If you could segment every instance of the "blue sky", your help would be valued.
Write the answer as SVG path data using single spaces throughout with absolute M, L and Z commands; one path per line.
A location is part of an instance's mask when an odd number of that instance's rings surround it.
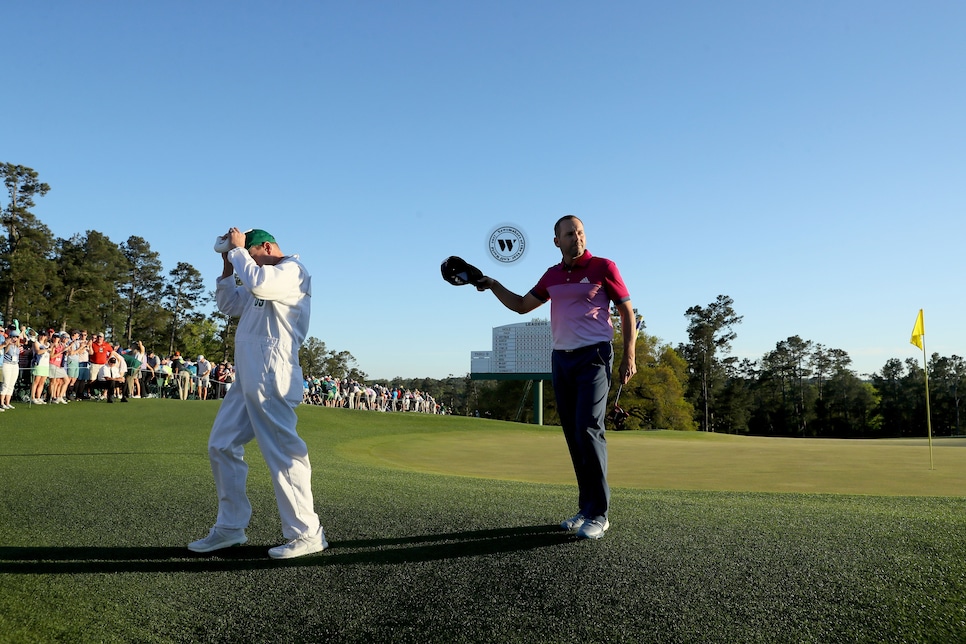
M 966 168 L 966 4 L 960 2 L 828 1 L 584 2 L 556 1 L 17 3 L 4 10 L 6 58 L 0 160 L 33 167 L 52 188 L 33 211 L 60 238 L 97 229 L 119 244 L 133 234 L 146 238 L 168 270 L 184 260 L 202 271 L 211 289 L 222 265 L 210 246 L 230 226 L 268 228 L 285 252 L 298 253 L 314 275 L 313 335 L 335 350 L 348 350 L 372 378 L 461 376 L 469 370 L 470 351 L 489 349 L 492 327 L 550 315 L 547 306 L 523 318 L 504 309 L 490 294 L 448 285 L 438 276 L 441 259 L 456 253 L 521 293 L 560 257 L 552 242 L 552 222 L 567 212 L 583 218 L 591 252 L 616 260 L 650 333 L 673 345 L 687 341 L 685 310 L 727 293 L 742 317 L 732 354 L 756 360 L 792 334 L 849 353 L 859 374 L 877 372 L 889 358 L 921 358 L 908 340 L 919 308 L 925 309 L 927 351 L 966 356 L 961 278 Z M 505 222 L 521 228 L 531 244 L 526 258 L 508 267 L 493 261 L 486 250 L 489 232 Z

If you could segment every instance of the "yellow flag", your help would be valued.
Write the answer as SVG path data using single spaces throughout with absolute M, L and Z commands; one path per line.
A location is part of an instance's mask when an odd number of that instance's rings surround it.
M 912 334 L 910 342 L 922 350 L 924 348 L 922 338 L 924 334 L 924 327 L 923 310 L 920 309 Z

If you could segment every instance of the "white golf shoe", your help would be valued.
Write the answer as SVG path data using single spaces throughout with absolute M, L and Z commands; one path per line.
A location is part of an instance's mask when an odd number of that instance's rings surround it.
M 329 546 L 326 540 L 323 528 L 320 526 L 316 533 L 302 535 L 285 544 L 270 549 L 268 553 L 271 558 L 278 559 L 284 559 L 298 557 L 321 552 Z
M 224 530 L 216 528 L 211 528 L 208 536 L 190 543 L 187 548 L 193 552 L 202 553 L 206 553 L 246 543 L 247 539 L 243 530 Z
M 609 521 L 604 517 L 598 517 L 598 518 L 587 520 L 580 526 L 576 536 L 581 539 L 600 539 L 609 528 Z

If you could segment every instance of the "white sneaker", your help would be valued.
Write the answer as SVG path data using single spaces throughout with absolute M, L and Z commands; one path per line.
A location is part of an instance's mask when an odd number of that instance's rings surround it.
M 197 540 L 188 544 L 188 549 L 194 552 L 205 553 L 237 545 L 241 545 L 247 542 L 247 538 L 243 530 L 221 530 L 215 527 L 211 528 L 208 536 L 202 539 Z
M 582 513 L 578 512 L 577 514 L 561 522 L 560 526 L 562 529 L 570 531 L 579 529 L 584 524 L 587 519 Z
M 584 522 L 578 531 L 576 537 L 583 539 L 599 539 L 603 536 L 605 531 L 609 528 L 609 521 L 604 517 L 599 517 Z
M 298 557 L 320 552 L 329 547 L 325 537 L 323 528 L 320 526 L 317 533 L 313 534 L 305 534 L 285 544 L 270 549 L 268 553 L 271 558 L 278 559 L 282 559 Z

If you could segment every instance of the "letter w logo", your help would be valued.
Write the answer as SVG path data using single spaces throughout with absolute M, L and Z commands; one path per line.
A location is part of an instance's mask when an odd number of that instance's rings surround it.
M 502 252 L 512 252 L 513 245 L 515 240 L 510 239 L 497 239 Z

